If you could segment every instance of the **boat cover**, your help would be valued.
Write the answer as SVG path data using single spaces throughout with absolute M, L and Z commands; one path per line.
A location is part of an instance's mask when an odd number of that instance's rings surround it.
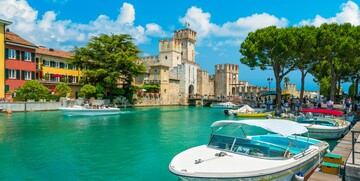
M 336 116 L 340 116 L 344 113 L 341 111 L 336 110 L 324 109 L 317 108 L 313 108 L 311 109 L 301 110 L 301 112 L 305 113 L 309 112 L 314 113 L 318 113 L 332 115 Z
M 238 112 L 243 113 L 254 113 L 255 111 L 255 110 L 246 104 L 244 105 L 240 108 L 239 108 L 237 112 L 240 113 Z
M 222 120 L 214 122 L 211 126 L 212 127 L 217 127 L 231 125 L 244 125 L 242 124 L 253 126 L 260 127 L 267 130 L 281 135 L 285 137 L 287 137 L 296 134 L 303 134 L 307 132 L 308 132 L 307 128 L 300 124 L 299 123 L 287 120 L 275 119 L 251 119 L 247 120 L 236 121 L 232 120 Z

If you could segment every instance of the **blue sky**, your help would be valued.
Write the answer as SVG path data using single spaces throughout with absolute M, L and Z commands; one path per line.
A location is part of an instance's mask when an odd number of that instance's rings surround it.
M 239 51 L 240 44 L 246 37 L 249 32 L 272 25 L 279 27 L 310 25 L 319 26 L 323 23 L 335 22 L 340 23 L 349 22 L 355 25 L 360 25 L 359 1 L 333 0 L 329 1 L 321 0 L 299 0 L 295 1 L 267 0 L 182 0 L 174 1 L 154 0 L 150 1 L 144 0 L 131 0 L 127 1 L 113 0 L 0 0 L 0 18 L 14 23 L 8 27 L 14 32 L 35 44 L 67 51 L 71 50 L 75 46 L 82 46 L 88 41 L 89 37 L 103 33 L 108 34 L 126 33 L 132 35 L 137 45 L 143 52 L 144 56 L 158 54 L 158 40 L 173 37 L 173 31 L 178 29 L 185 28 L 184 22 L 190 22 L 190 28 L 196 31 L 198 36 L 196 48 L 196 62 L 200 64 L 201 68 L 213 74 L 215 64 L 231 63 L 240 65 L 239 79 L 248 80 L 250 84 L 261 86 L 268 86 L 266 78 L 273 77 L 272 71 L 251 70 L 239 61 L 241 55 Z M 289 73 L 290 82 L 297 84 L 298 90 L 300 86 L 300 72 Z M 317 84 L 313 83 L 313 77 L 307 76 L 305 90 L 318 90 Z M 348 85 L 344 85 L 344 90 L 347 90 Z M 275 87 L 274 81 L 271 87 Z

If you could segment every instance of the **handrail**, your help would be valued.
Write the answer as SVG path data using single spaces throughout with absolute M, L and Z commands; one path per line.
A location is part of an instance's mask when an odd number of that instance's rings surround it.
M 360 142 L 357 142 L 354 137 L 355 133 L 359 133 L 360 135 L 360 130 L 351 130 L 352 134 L 352 164 L 355 164 L 355 153 L 358 154 L 360 154 L 360 152 L 355 152 L 355 145 L 356 143 L 360 143 Z

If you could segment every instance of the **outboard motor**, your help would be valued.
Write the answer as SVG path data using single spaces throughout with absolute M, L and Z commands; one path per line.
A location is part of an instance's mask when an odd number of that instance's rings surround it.
M 225 115 L 229 115 L 229 110 L 224 110 Z

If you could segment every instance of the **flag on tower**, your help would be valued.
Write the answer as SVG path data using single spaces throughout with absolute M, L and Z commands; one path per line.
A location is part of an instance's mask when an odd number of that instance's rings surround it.
M 186 22 L 185 21 L 185 26 L 190 26 L 190 23 Z

